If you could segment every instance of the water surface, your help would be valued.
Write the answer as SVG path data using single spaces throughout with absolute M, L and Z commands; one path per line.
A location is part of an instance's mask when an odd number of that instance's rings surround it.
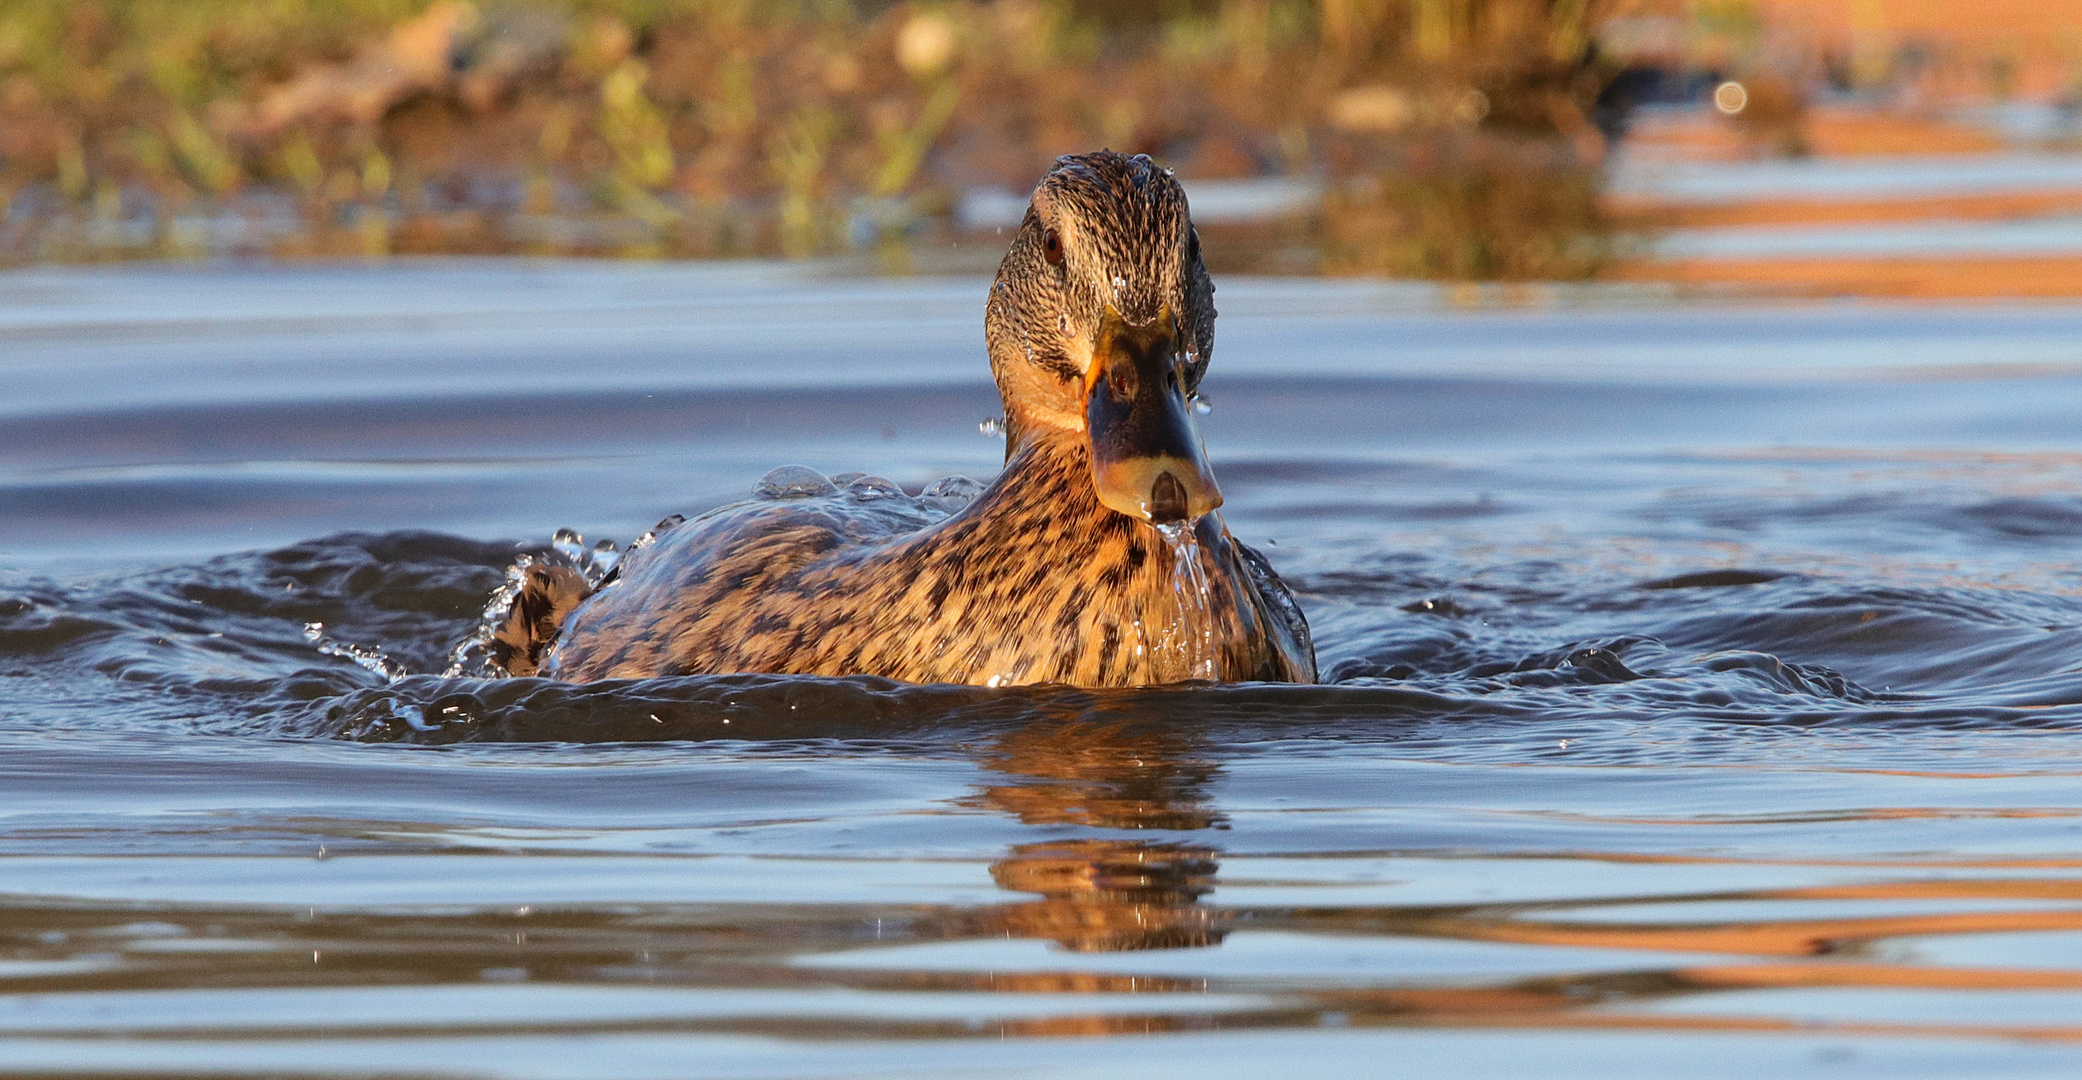
M 949 472 L 989 477 L 1002 449 L 977 426 L 998 411 L 981 356 L 980 280 L 855 281 L 775 268 L 413 263 L 385 268 L 35 270 L 0 277 L 0 906 L 0 1070 L 521 1076 L 1280 1075 L 2067 1076 L 2082 1066 L 2082 672 L 2082 468 L 2082 308 L 1683 307 L 1600 291 L 1522 290 L 1516 307 L 1456 309 L 1427 287 L 1226 280 L 1206 429 L 1233 527 L 1294 581 L 1334 685 L 1100 691 L 905 687 L 877 680 L 681 679 L 586 687 L 441 675 L 509 561 L 565 526 L 626 541 L 660 518 L 737 500 L 774 464 L 877 472 L 913 490 Z M 393 681 L 309 640 L 306 624 L 413 673 Z

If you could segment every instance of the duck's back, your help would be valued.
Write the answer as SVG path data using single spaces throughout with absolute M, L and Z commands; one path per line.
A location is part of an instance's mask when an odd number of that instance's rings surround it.
M 579 680 L 725 671 L 801 671 L 818 649 L 841 637 L 846 614 L 861 606 L 860 592 L 877 586 L 874 577 L 828 572 L 851 552 L 873 550 L 937 524 L 966 505 L 980 487 L 966 478 L 949 477 L 914 498 L 887 480 L 853 474 L 827 479 L 807 468 L 789 467 L 769 473 L 755 490 L 755 500 L 722 507 L 662 532 L 649 544 L 628 551 L 607 581 L 564 620 L 544 675 Z

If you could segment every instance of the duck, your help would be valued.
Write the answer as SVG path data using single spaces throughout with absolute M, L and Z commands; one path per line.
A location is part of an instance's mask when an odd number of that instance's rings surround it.
M 783 467 L 763 477 L 752 498 L 687 520 L 669 519 L 617 557 L 610 572 L 592 575 L 569 559 L 542 558 L 517 569 L 504 617 L 495 616 L 487 653 L 496 673 L 580 682 L 723 673 L 876 676 L 912 683 L 1120 687 L 1252 681 L 1310 683 L 1318 677 L 1308 623 L 1288 588 L 1263 554 L 1233 538 L 1218 510 L 1224 501 L 1195 421 L 1195 403 L 1214 345 L 1214 291 L 1181 182 L 1145 155 L 1103 151 L 1059 158 L 1038 184 L 988 293 L 983 327 L 991 373 L 1003 399 L 1004 467 L 988 485 L 951 477 L 910 496 L 890 481 L 855 473 L 830 479 L 804 467 Z

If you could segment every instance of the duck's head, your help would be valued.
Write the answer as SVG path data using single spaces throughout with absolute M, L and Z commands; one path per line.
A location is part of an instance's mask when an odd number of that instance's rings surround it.
M 1040 184 L 999 272 L 987 307 L 986 332 L 993 372 L 1005 403 L 1010 450 L 1041 438 L 1084 440 L 1089 447 L 1092 481 L 1101 503 L 1123 514 L 1157 524 L 1195 519 L 1221 505 L 1222 497 L 1209 467 L 1190 403 L 1208 364 L 1216 312 L 1184 192 L 1172 174 L 1144 156 L 1102 152 L 1061 158 Z

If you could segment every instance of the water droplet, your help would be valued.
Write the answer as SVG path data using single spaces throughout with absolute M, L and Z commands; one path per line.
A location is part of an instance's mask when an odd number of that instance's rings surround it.
M 614 568 L 621 558 L 615 543 L 608 539 L 602 539 L 593 546 L 583 570 L 590 584 L 597 586 Z
M 1068 327 L 1067 312 L 1059 312 L 1057 321 L 1059 333 L 1064 337 L 1068 337 L 1070 332 Z
M 576 563 L 581 562 L 586 549 L 583 536 L 575 530 L 564 528 L 556 531 L 552 538 L 552 547 Z
M 336 641 L 325 637 L 323 623 L 311 622 L 304 625 L 304 637 L 317 647 L 319 653 L 348 660 L 392 682 L 409 675 L 409 671 L 389 660 L 379 648 L 359 646 Z
M 1203 395 L 1195 394 L 1190 400 L 1193 412 L 1197 415 L 1205 416 L 1213 411 L 1212 401 Z
M 833 483 L 815 470 L 800 465 L 787 465 L 768 471 L 753 488 L 755 498 L 767 500 L 819 497 L 835 494 L 837 489 Z
M 989 437 L 1002 437 L 1006 432 L 1006 424 L 1003 417 L 992 417 L 979 422 L 978 427 L 982 434 Z
M 1120 292 L 1125 288 L 1127 284 L 1123 276 L 1116 275 L 1112 279 L 1112 286 L 1116 299 Z
M 685 522 L 684 516 L 676 514 L 663 519 L 651 530 L 644 533 L 632 542 L 628 551 L 632 552 L 646 548 L 653 544 L 659 535 Z

